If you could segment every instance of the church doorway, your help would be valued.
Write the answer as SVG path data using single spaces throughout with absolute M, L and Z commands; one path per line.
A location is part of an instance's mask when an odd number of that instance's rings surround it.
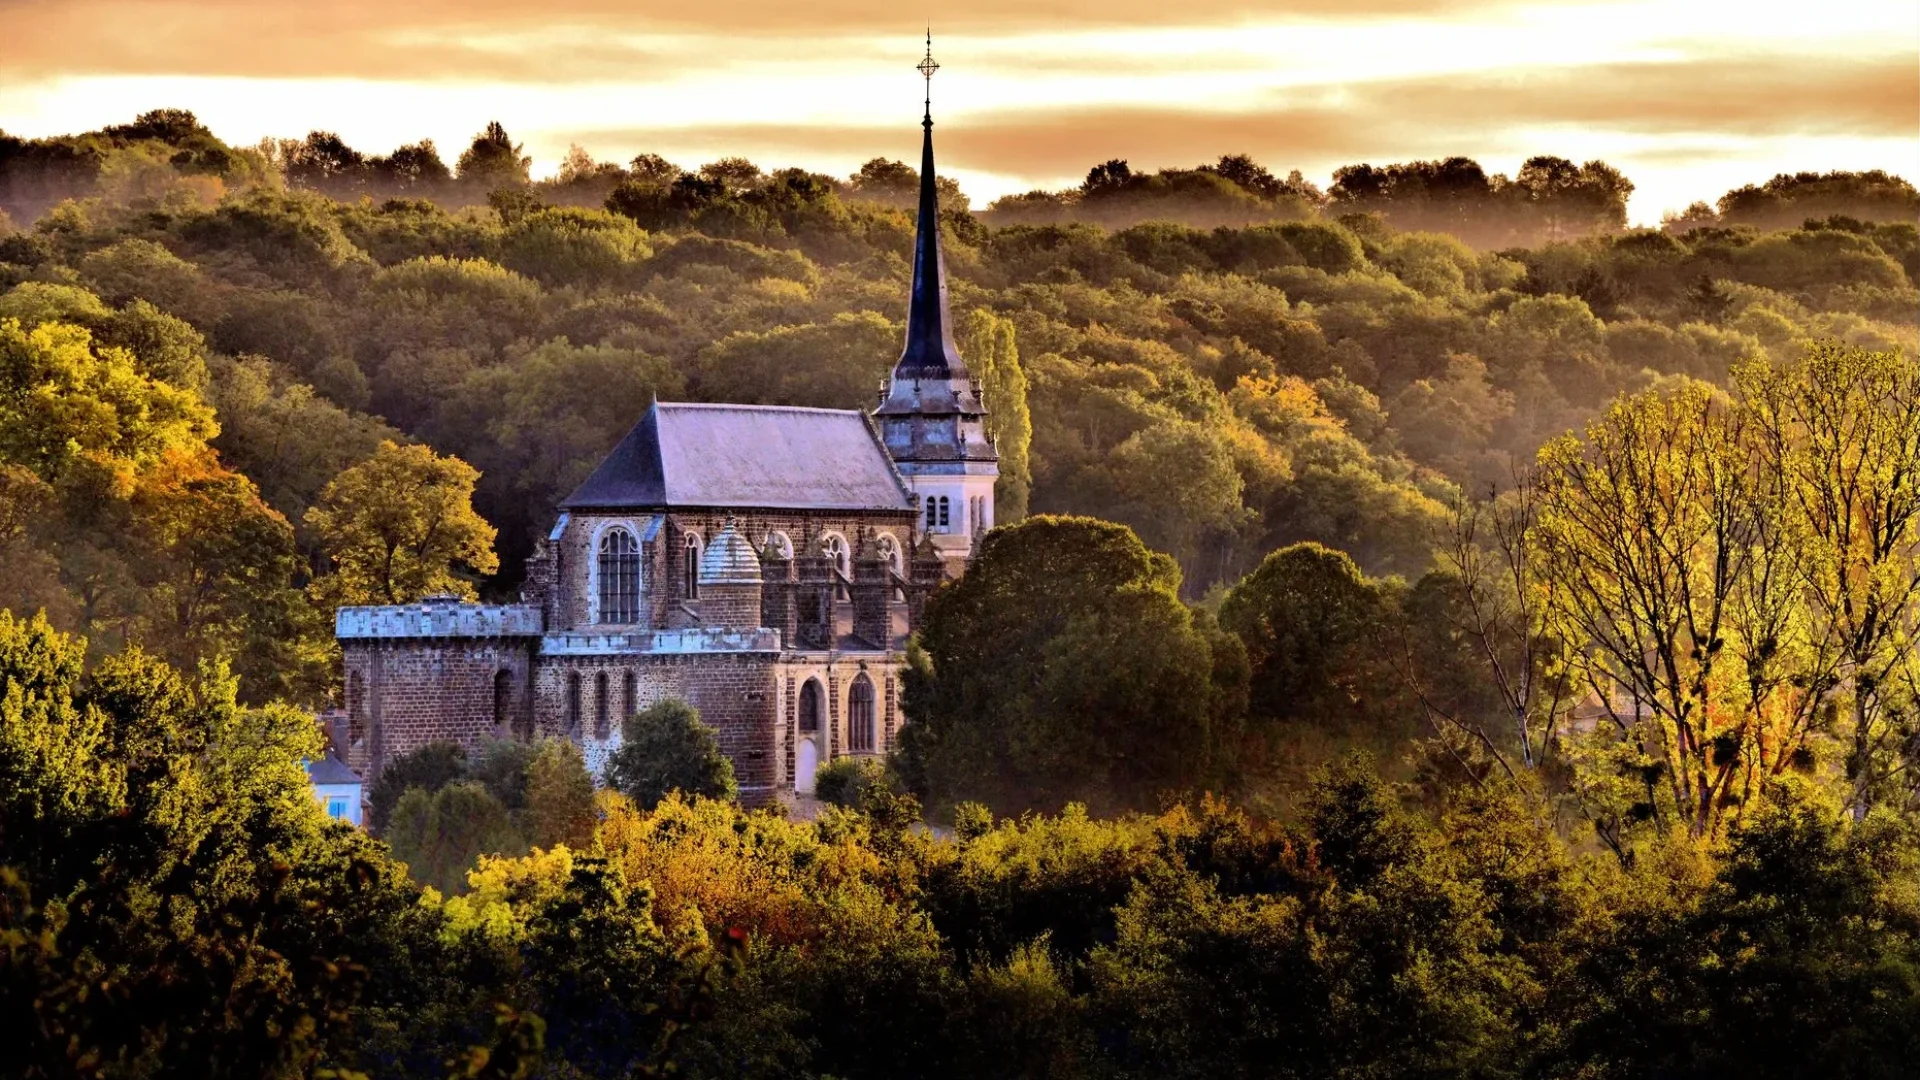
M 819 753 L 816 740 L 817 736 L 801 737 L 797 745 L 795 757 L 796 763 L 796 774 L 794 780 L 795 793 L 811 795 L 815 788 L 815 776 L 819 767 Z
M 794 786 L 797 793 L 810 794 L 814 791 L 814 779 L 820 763 L 824 696 L 818 680 L 808 679 L 801 687 L 798 704 Z

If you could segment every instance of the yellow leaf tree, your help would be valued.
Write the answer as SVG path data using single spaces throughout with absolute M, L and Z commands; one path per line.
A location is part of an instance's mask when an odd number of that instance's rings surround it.
M 429 447 L 385 441 L 371 459 L 347 469 L 329 483 L 306 517 L 334 571 L 314 581 L 315 598 L 330 605 L 405 603 L 438 593 L 474 598 L 473 579 L 499 568 L 493 544 L 497 531 L 472 508 L 472 495 L 480 473 L 456 457 L 436 455 Z

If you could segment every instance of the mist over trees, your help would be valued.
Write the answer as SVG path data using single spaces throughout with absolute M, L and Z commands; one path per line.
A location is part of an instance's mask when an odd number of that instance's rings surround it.
M 436 590 L 509 596 L 551 509 L 654 397 L 864 407 L 897 351 L 915 170 L 878 158 L 845 180 L 725 159 L 686 169 L 649 154 L 619 166 L 574 153 L 556 178 L 532 183 L 512 135 L 492 124 L 447 166 L 427 143 L 371 157 L 324 133 L 259 149 L 226 148 L 186 112 L 160 110 L 98 133 L 0 144 L 0 200 L 16 222 L 0 235 L 0 318 L 15 318 L 22 363 L 151 386 L 143 424 L 180 413 L 149 450 L 125 442 L 116 475 L 139 478 L 169 460 L 235 474 L 228 497 L 279 520 L 227 558 L 280 569 L 244 574 L 247 616 L 213 616 L 235 597 L 211 553 L 197 555 L 194 601 L 153 606 L 162 560 L 133 554 L 134 537 L 175 535 L 156 524 L 107 528 L 85 516 L 20 515 L 10 572 L 8 602 L 46 608 L 64 628 L 165 645 L 179 661 L 215 653 L 285 682 L 287 665 L 246 659 L 272 649 L 308 656 L 307 694 L 322 688 L 329 646 L 301 591 L 327 601 L 382 592 L 379 582 L 347 583 L 362 559 L 325 493 L 363 487 L 383 442 L 421 442 L 455 471 L 471 466 L 474 549 L 424 568 Z M 1911 185 L 1880 173 L 1785 177 L 1730 193 L 1710 219 L 1662 231 L 1621 231 L 1626 180 L 1602 164 L 1536 158 L 1510 182 L 1463 160 L 1344 168 L 1328 193 L 1233 154 L 1201 169 L 1142 174 L 1108 161 L 1048 209 L 968 211 L 949 184 L 943 219 L 962 337 L 993 403 L 1008 520 L 1028 510 L 1118 520 L 1176 560 L 1188 599 L 1237 580 L 1277 547 L 1314 541 L 1348 553 L 1365 573 L 1417 575 L 1432 566 L 1430 537 L 1454 496 L 1504 482 L 1548 439 L 1596 414 L 1611 397 L 1687 377 L 1722 384 L 1740 360 L 1796 357 L 1813 338 L 1912 349 L 1920 258 Z M 71 435 L 42 430 L 47 449 L 16 448 L 14 497 L 78 506 L 59 459 Z M 1750 223 L 1760 205 L 1826 214 L 1769 231 Z M 114 491 L 144 523 L 163 503 Z
M 333 607 L 443 593 L 508 598 L 553 508 L 655 397 L 866 408 L 898 352 L 917 174 L 883 158 L 842 179 L 726 158 L 688 169 L 645 153 L 622 166 L 577 151 L 546 181 L 497 123 L 446 158 L 428 142 L 370 156 L 329 134 L 233 149 L 175 109 L 92 134 L 0 142 L 0 881 L 0 1031 L 0 1071 L 31 1076 L 1062 1076 L 1901 1076 L 1920 1055 L 1920 825 L 1920 234 L 1912 185 L 1882 173 L 1777 176 L 1645 231 L 1623 228 L 1628 180 L 1603 163 L 1536 157 L 1508 180 L 1463 159 L 1343 168 L 1326 192 L 1240 156 L 1149 174 L 1108 160 L 1079 189 L 1004 199 L 976 214 L 941 180 L 958 337 L 993 411 L 1002 512 L 971 573 L 932 596 L 905 675 L 903 746 L 891 760 L 831 763 L 816 821 L 739 808 L 729 766 L 695 713 L 671 701 L 624 720 L 625 747 L 599 779 L 569 743 L 431 744 L 371 779 L 371 836 L 324 821 L 298 765 L 324 749 L 307 707 L 337 696 Z

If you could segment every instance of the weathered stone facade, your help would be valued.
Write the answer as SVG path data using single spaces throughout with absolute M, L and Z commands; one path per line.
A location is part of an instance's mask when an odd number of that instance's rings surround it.
M 439 738 L 474 747 L 487 738 L 563 737 L 577 741 L 598 776 L 628 715 L 664 698 L 684 698 L 714 728 L 749 803 L 812 791 L 813 769 L 840 756 L 886 754 L 900 731 L 899 668 L 927 596 L 964 567 L 993 518 L 992 493 L 997 467 L 984 401 L 954 346 L 939 242 L 929 119 L 905 349 L 875 411 L 657 403 L 560 508 L 555 525 L 529 562 L 520 604 L 479 605 L 441 597 L 410 605 L 340 609 L 336 630 L 346 662 L 348 763 L 371 778 L 392 758 Z

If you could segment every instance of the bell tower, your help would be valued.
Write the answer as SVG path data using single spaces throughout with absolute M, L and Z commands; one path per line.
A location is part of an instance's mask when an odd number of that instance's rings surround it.
M 978 538 L 993 524 L 993 492 L 998 473 L 997 452 L 986 432 L 986 408 L 954 342 L 940 237 L 930 101 L 930 79 L 939 66 L 932 57 L 929 33 L 926 58 L 917 66 L 927 82 L 913 274 L 904 347 L 873 417 L 888 452 L 920 504 L 917 532 L 933 545 L 950 574 L 960 573 Z

